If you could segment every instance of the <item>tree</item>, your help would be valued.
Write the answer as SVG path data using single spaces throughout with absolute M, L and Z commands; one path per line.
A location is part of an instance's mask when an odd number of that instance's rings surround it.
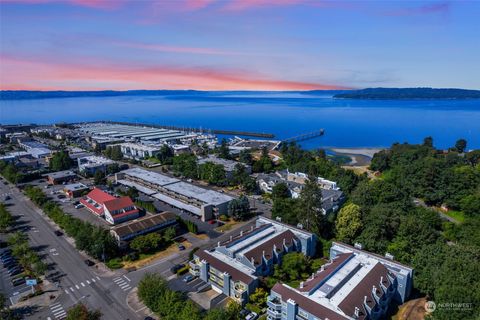
M 72 160 L 67 152 L 62 150 L 53 154 L 52 158 L 50 160 L 49 165 L 51 170 L 56 171 L 66 170 L 70 168 L 73 164 Z
M 146 235 L 142 235 L 135 238 L 130 242 L 130 248 L 143 253 L 151 252 L 152 251 L 158 247 L 162 240 L 162 239 L 158 233 L 150 233 Z
M 114 174 L 120 171 L 120 168 L 118 163 L 112 163 L 114 164 L 109 164 L 106 169 L 107 173 L 110 174 Z
M 228 214 L 234 219 L 238 221 L 245 220 L 250 214 L 250 206 L 248 198 L 244 195 L 242 195 L 238 199 L 234 199 L 229 203 L 228 208 Z
M 102 313 L 98 310 L 94 310 L 92 311 L 88 309 L 86 305 L 79 303 L 74 306 L 67 311 L 67 313 L 66 320 L 100 320 L 102 316 Z
M 460 200 L 460 206 L 463 212 L 468 215 L 472 216 L 475 215 L 480 216 L 480 195 L 469 195 Z
M 274 278 L 284 281 L 300 280 L 304 274 L 308 274 L 309 270 L 309 263 L 305 255 L 301 253 L 297 252 L 294 252 L 286 254 L 282 257 L 282 262 L 280 266 L 275 266 Z
M 291 197 L 291 193 L 286 183 L 281 182 L 281 183 L 276 184 L 272 189 L 272 197 L 274 200 L 279 199 L 284 199 L 289 198 Z
M 433 138 L 430 136 L 426 137 L 425 137 L 423 141 L 423 146 L 429 147 L 432 148 L 433 146 Z
M 218 157 L 226 159 L 230 159 L 231 157 L 230 152 L 226 139 L 222 139 L 221 143 L 217 150 L 217 153 Z
M 0 232 L 5 232 L 8 228 L 14 224 L 14 220 L 12 216 L 5 206 L 4 204 L 0 204 Z
M 239 161 L 248 165 L 252 165 L 253 161 L 252 156 L 250 150 L 246 149 L 244 149 L 240 151 L 239 156 Z
M 172 164 L 172 160 L 174 156 L 174 150 L 168 144 L 164 144 L 160 149 L 160 151 L 156 154 L 156 158 L 163 164 Z
M 113 145 L 107 147 L 104 152 L 105 156 L 113 160 L 119 161 L 123 159 L 123 156 L 120 145 Z
M 197 160 L 196 156 L 189 154 L 181 154 L 174 157 L 173 160 L 173 170 L 178 174 L 180 174 L 187 178 L 195 179 L 198 178 L 198 171 Z
M 176 235 L 176 231 L 174 227 L 168 227 L 164 232 L 163 237 L 164 241 L 168 243 L 174 239 Z
M 458 139 L 455 144 L 455 148 L 458 153 L 463 153 L 465 150 L 467 145 L 467 141 L 464 139 Z
M 268 294 L 268 292 L 264 289 L 260 287 L 258 287 L 253 294 L 250 295 L 249 300 L 251 303 L 256 304 L 260 307 L 258 308 L 264 308 L 266 305 Z
M 347 242 L 351 244 L 362 228 L 361 213 L 360 207 L 357 205 L 352 203 L 345 206 L 341 209 L 337 217 L 336 224 L 336 235 L 338 240 Z
M 271 160 L 269 156 L 268 150 L 265 146 L 263 149 L 262 147 L 262 151 L 260 159 L 253 164 L 253 171 L 258 172 L 267 172 L 267 173 L 272 171 L 274 167 L 273 161 Z
M 311 231 L 320 235 L 325 231 L 325 218 L 323 214 L 321 209 L 322 199 L 322 191 L 320 187 L 314 178 L 309 178 L 306 182 L 304 188 L 301 193 L 300 198 L 300 209 L 299 213 L 300 215 L 299 220 L 307 230 Z
M 216 164 L 212 162 L 208 162 L 201 164 L 198 168 L 198 175 L 200 179 L 205 180 L 210 184 L 220 186 L 225 184 L 226 173 L 222 164 Z
M 97 185 L 105 184 L 106 180 L 106 177 L 103 171 L 101 170 L 96 170 L 94 176 L 94 184 Z

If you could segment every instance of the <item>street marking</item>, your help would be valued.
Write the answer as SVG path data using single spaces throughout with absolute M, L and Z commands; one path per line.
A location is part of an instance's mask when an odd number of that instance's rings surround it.
M 94 282 L 96 282 L 96 280 L 94 278 L 90 279 Z
M 73 287 L 70 287 L 71 292 L 75 292 L 74 291 Z
M 117 278 L 113 280 L 115 283 L 123 282 L 124 281 L 120 278 Z
M 121 284 L 123 285 L 119 285 L 122 289 L 126 287 L 130 287 L 130 285 L 126 284 Z
M 81 288 L 77 285 L 74 286 L 78 289 L 79 289 Z
M 99 280 L 102 280 L 97 276 L 95 277 Z
M 131 280 L 125 275 L 122 276 L 130 282 Z
M 87 284 L 90 284 L 90 281 L 88 280 L 86 280 Z
M 57 319 L 63 319 L 66 317 L 66 313 L 63 307 L 60 303 L 56 303 L 50 306 L 50 308 L 52 313 L 56 320 Z M 50 317 L 46 318 L 51 320 L 51 318 Z
M 176 275 L 172 275 L 168 277 L 167 280 L 173 280 L 171 279 L 176 278 Z
M 51 320 L 51 318 L 49 317 L 47 317 L 47 320 Z
M 66 289 L 65 288 L 65 293 L 68 294 L 69 294 L 68 290 Z
M 82 281 L 81 284 L 84 288 L 85 286 L 85 285 Z
M 51 309 L 53 312 L 57 312 L 59 310 L 63 309 L 61 305 L 55 305 L 57 306 L 52 306 Z

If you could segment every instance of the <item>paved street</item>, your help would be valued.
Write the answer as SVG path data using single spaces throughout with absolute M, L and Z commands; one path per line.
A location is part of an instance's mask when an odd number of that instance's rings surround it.
M 54 294 L 55 298 L 48 308 L 40 309 L 26 319 L 62 319 L 64 311 L 80 301 L 86 304 L 91 308 L 101 309 L 105 319 L 140 319 L 125 304 L 127 286 L 114 281 L 118 276 L 110 272 L 101 274 L 95 267 L 88 267 L 84 262 L 87 256 L 82 256 L 63 236 L 59 237 L 54 234 L 55 228 L 42 216 L 40 211 L 15 188 L 1 184 L 0 194 L 9 193 L 11 197 L 9 209 L 13 215 L 19 217 L 20 222 L 29 225 L 28 233 L 31 245 L 39 250 L 40 255 L 45 255 L 45 260 L 49 265 L 48 277 L 57 282 L 59 290 Z

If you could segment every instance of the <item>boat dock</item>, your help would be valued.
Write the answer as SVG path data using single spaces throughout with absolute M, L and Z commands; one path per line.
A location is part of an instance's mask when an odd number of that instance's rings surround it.
M 315 138 L 324 135 L 324 129 L 319 129 L 321 130 L 318 130 L 299 135 L 282 140 L 282 143 L 298 142 L 307 140 Z

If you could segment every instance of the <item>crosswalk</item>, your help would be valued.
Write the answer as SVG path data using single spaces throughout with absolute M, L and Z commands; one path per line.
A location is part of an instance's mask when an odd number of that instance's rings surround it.
M 98 276 L 94 277 L 93 277 L 90 279 L 85 280 L 81 282 L 65 288 L 64 291 L 67 294 L 73 293 L 85 287 L 90 286 L 95 283 L 101 280 Z
M 60 303 L 55 303 L 50 306 L 50 309 L 55 319 L 62 319 L 66 318 L 66 312 L 63 307 Z M 49 317 L 48 319 L 50 319 Z
M 131 287 L 129 283 L 131 281 L 125 276 L 121 277 L 118 277 L 113 279 L 113 282 L 119 286 L 123 291 L 127 291 L 131 289 Z

